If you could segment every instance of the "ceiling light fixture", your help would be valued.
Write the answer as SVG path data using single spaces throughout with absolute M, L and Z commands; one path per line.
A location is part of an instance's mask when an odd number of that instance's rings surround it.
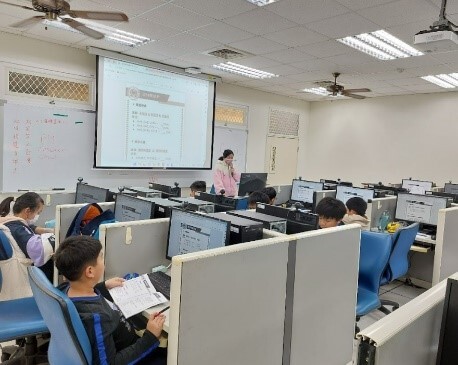
M 152 41 L 150 38 L 145 37 L 106 26 L 96 23 L 88 21 L 84 19 L 78 19 L 78 21 L 86 25 L 90 25 L 90 28 L 100 32 L 104 34 L 104 39 L 111 42 L 124 44 L 127 46 L 135 47 Z M 80 32 L 64 23 L 58 20 L 44 20 L 43 23 L 45 26 L 49 26 L 66 30 L 76 33 L 81 34 Z
M 453 88 L 458 87 L 458 73 L 453 73 L 451 74 L 444 74 L 434 75 L 422 76 L 421 78 L 426 81 L 430 82 L 444 88 Z
M 213 65 L 214 68 L 224 71 L 252 78 L 259 79 L 263 79 L 267 78 L 278 77 L 279 75 L 259 70 L 231 62 L 222 63 Z
M 301 92 L 311 93 L 314 94 L 322 96 L 333 97 L 344 97 L 344 95 L 338 94 L 334 95 L 327 90 L 326 88 L 322 87 L 318 87 L 316 88 L 310 88 L 302 89 Z
M 247 0 L 248 2 L 258 6 L 264 6 L 275 2 L 278 0 Z
M 420 56 L 424 54 L 394 36 L 383 30 L 379 30 L 369 33 L 363 33 L 358 35 L 337 39 L 337 41 L 381 60 L 391 60 L 401 58 L 405 58 L 413 56 Z

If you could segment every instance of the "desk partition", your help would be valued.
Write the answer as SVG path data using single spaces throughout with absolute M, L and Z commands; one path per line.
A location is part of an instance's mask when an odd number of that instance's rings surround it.
M 390 215 L 392 221 L 394 220 L 396 208 L 397 200 L 397 196 L 389 196 L 381 198 L 375 198 L 369 203 L 366 211 L 366 215 L 370 223 L 370 228 L 373 229 L 377 228 L 381 216 L 384 211 L 388 211 Z
M 105 279 L 117 276 L 121 277 L 128 273 L 135 272 L 140 274 L 151 272 L 152 267 L 170 264 L 166 257 L 167 241 L 169 222 L 169 218 L 103 224 L 100 225 L 99 236 L 104 251 L 105 265 Z
M 393 312 L 357 334 L 358 343 L 358 365 L 392 365 L 396 364 L 409 365 L 436 365 L 436 360 L 446 287 L 446 279 L 430 289 Z M 458 272 L 450 277 L 458 280 Z

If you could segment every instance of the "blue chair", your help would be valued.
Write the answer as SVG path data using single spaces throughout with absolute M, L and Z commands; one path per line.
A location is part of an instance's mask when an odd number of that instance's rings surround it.
M 38 354 L 38 349 L 36 335 L 45 334 L 49 332 L 41 315 L 33 297 L 16 299 L 0 301 L 0 343 L 25 338 L 25 346 L 8 346 L 2 348 L 2 362 L 9 360 L 7 364 L 22 363 L 24 359 L 27 364 L 46 361 L 46 356 Z M 3 260 L 11 258 L 13 253 L 10 243 L 4 233 L 0 229 L 0 252 Z M 1 269 L 0 270 L 0 291 L 2 286 L 3 280 Z
M 400 228 L 392 237 L 392 248 L 388 264 L 381 278 L 381 285 L 385 285 L 407 274 L 409 266 L 409 261 L 408 256 L 411 247 L 414 242 L 419 229 L 419 223 L 414 223 L 406 227 Z M 395 310 L 399 308 L 399 303 L 387 300 L 382 300 L 382 305 L 379 309 L 384 313 L 389 315 L 390 311 L 385 306 L 387 305 L 392 306 L 392 310 Z
M 380 280 L 389 260 L 392 244 L 392 240 L 389 234 L 366 231 L 361 232 L 360 254 L 357 301 L 356 316 L 357 321 L 363 316 L 372 311 L 381 307 L 381 302 L 379 298 L 379 294 Z M 358 332 L 360 329 L 356 328 Z
M 29 278 L 33 293 L 40 311 L 51 333 L 51 338 L 48 353 L 48 359 L 51 364 L 80 365 L 90 365 L 92 362 L 92 352 L 90 343 L 87 334 L 77 311 L 73 303 L 66 294 L 55 288 L 52 285 L 41 270 L 33 266 L 28 268 Z

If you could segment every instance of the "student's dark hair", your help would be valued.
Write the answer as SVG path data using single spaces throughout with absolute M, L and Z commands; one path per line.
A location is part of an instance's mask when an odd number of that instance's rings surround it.
M 196 191 L 205 192 L 206 190 L 206 183 L 207 182 L 198 180 L 199 181 L 195 181 L 191 184 L 190 188 L 192 191 Z
M 255 191 L 251 193 L 248 198 L 248 205 L 251 205 L 259 202 L 260 203 L 270 204 L 270 199 L 268 195 L 260 191 Z
M 359 215 L 365 217 L 366 212 L 367 208 L 367 204 L 365 200 L 360 197 L 353 197 L 349 199 L 348 199 L 346 203 L 347 208 L 354 211 Z
M 39 208 L 40 205 L 44 204 L 43 199 L 36 193 L 32 192 L 28 192 L 16 198 L 15 203 L 13 207 L 13 213 L 18 214 L 22 211 L 27 208 L 31 209 L 33 211 Z M 13 200 L 14 202 L 14 197 L 9 197 L 5 199 L 0 203 L 0 215 L 4 217 L 10 213 L 10 205 Z
M 320 201 L 316 207 L 315 213 L 325 218 L 332 218 L 338 220 L 342 220 L 346 213 L 346 208 L 343 202 L 335 198 L 331 197 L 325 197 Z
M 59 246 L 54 255 L 54 261 L 57 268 L 62 275 L 70 281 L 75 281 L 81 278 L 82 275 L 87 266 L 96 264 L 99 255 L 102 249 L 102 246 L 99 240 L 89 236 L 72 236 L 65 239 Z
M 233 150 L 227 149 L 223 151 L 223 155 L 220 157 L 219 158 L 220 161 L 223 161 L 223 159 L 228 157 L 228 156 L 232 154 L 233 156 L 234 154 Z
M 277 194 L 275 188 L 271 187 L 265 187 L 265 188 L 261 190 L 261 192 L 267 194 L 270 200 L 276 198 Z

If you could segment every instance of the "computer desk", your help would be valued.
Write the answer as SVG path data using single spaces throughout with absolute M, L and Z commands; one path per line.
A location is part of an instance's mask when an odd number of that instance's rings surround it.
M 166 301 L 168 302 L 147 309 L 142 312 L 143 316 L 147 318 L 153 313 L 158 312 L 170 305 L 170 301 Z M 164 326 L 163 327 L 163 331 L 167 333 L 169 332 L 169 316 L 170 308 L 164 312 L 165 318 Z

